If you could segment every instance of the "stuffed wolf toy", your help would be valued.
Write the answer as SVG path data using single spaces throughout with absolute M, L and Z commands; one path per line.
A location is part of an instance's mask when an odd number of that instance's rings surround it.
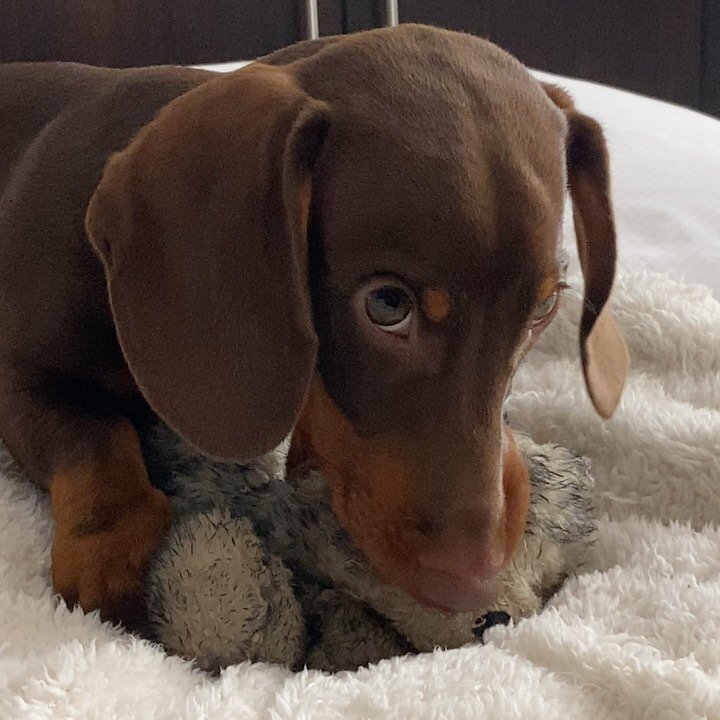
M 197 454 L 163 426 L 154 431 L 149 450 L 155 483 L 171 495 L 177 519 L 151 570 L 148 588 L 151 636 L 172 652 L 195 659 L 199 666 L 210 671 L 244 660 L 280 663 L 297 668 L 305 666 L 331 671 L 353 668 L 391 656 L 481 641 L 484 630 L 494 624 L 520 619 L 535 613 L 582 563 L 597 531 L 592 512 L 592 482 L 588 461 L 557 445 L 536 445 L 529 437 L 516 432 L 517 441 L 530 470 L 532 485 L 530 511 L 525 535 L 502 577 L 502 590 L 494 606 L 471 613 L 448 614 L 427 609 L 401 591 L 381 583 L 335 520 L 322 477 L 317 473 L 285 477 L 285 446 L 249 465 L 218 463 Z

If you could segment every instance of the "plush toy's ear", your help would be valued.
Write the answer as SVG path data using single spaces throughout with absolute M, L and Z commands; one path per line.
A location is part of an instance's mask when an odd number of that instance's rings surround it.
M 573 207 L 573 215 L 579 258 L 585 282 L 584 306 L 580 329 L 580 349 L 586 385 L 596 411 L 604 418 L 610 418 L 620 399 L 629 366 L 627 347 L 609 307 L 608 302 L 614 280 L 616 261 L 616 236 L 610 192 L 608 152 L 601 127 L 593 118 L 577 112 L 570 97 L 563 89 L 550 85 L 544 85 L 546 93 L 565 112 L 568 124 L 568 136 L 566 149 L 568 181 Z
M 163 420 L 204 452 L 224 458 L 246 459 L 260 455 L 278 444 L 293 428 L 315 365 L 317 340 L 313 327 L 307 277 L 306 233 L 312 188 L 312 171 L 329 127 L 329 108 L 300 89 L 287 69 L 256 65 L 210 80 L 172 101 L 137 136 L 126 149 L 111 158 L 87 210 L 86 227 L 90 241 L 103 262 L 116 329 L 126 361 L 147 401 Z

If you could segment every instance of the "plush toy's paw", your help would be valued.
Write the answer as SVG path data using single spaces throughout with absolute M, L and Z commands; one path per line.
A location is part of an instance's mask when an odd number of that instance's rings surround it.
M 195 660 L 202 669 L 216 670 L 227 665 L 247 660 L 296 665 L 303 657 L 305 628 L 301 610 L 292 590 L 290 573 L 279 559 L 264 552 L 248 519 L 232 519 L 228 512 L 217 509 L 209 513 L 190 517 L 173 528 L 151 571 L 147 593 L 152 636 L 172 652 Z
M 354 670 L 389 657 L 412 653 L 414 649 L 393 627 L 387 619 L 381 616 L 366 605 L 335 589 L 326 589 L 310 584 L 302 587 L 300 598 L 308 624 L 308 653 L 305 661 L 309 668 L 332 672 L 344 670 Z

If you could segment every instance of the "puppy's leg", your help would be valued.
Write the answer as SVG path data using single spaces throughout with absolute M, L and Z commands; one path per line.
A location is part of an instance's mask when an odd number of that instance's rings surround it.
M 171 513 L 168 498 L 150 485 L 136 430 L 124 417 L 94 414 L 86 405 L 82 409 L 55 402 L 36 390 L 3 393 L 0 399 L 0 436 L 25 472 L 50 492 L 55 526 L 52 549 L 52 579 L 54 588 L 71 607 L 77 603 L 86 611 L 99 609 L 103 618 L 130 623 L 141 617 L 144 575 L 153 554 L 170 525 Z
M 50 486 L 55 530 L 52 552 L 52 569 L 53 587 L 70 603 L 77 600 L 84 610 L 100 609 L 103 617 L 132 622 L 142 610 L 143 585 L 145 572 L 159 543 L 169 528 L 171 516 L 168 498 L 149 484 L 137 434 L 127 420 L 117 420 L 108 430 L 104 447 L 94 455 L 59 469 L 52 476 Z

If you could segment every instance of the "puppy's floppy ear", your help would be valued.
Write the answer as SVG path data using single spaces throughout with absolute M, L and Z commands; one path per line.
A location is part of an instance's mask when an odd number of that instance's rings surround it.
M 568 124 L 568 136 L 566 150 L 568 179 L 579 258 L 585 282 L 584 306 L 580 329 L 580 349 L 585 379 L 589 394 L 599 415 L 606 419 L 612 415 L 620 399 L 629 366 L 627 347 L 609 307 L 608 302 L 614 280 L 616 260 L 616 234 L 610 192 L 608 152 L 601 127 L 594 119 L 577 112 L 569 95 L 563 89 L 550 85 L 544 85 L 544 89 L 556 105 L 565 112 Z
M 112 312 L 123 353 L 140 389 L 159 416 L 198 448 L 218 457 L 247 459 L 272 449 L 293 428 L 315 366 L 317 339 L 313 327 L 307 277 L 306 237 L 313 169 L 329 128 L 329 108 L 300 90 L 289 71 L 257 64 L 210 80 L 169 103 L 124 150 L 111 158 L 87 210 L 86 227 L 89 239 L 104 264 Z

